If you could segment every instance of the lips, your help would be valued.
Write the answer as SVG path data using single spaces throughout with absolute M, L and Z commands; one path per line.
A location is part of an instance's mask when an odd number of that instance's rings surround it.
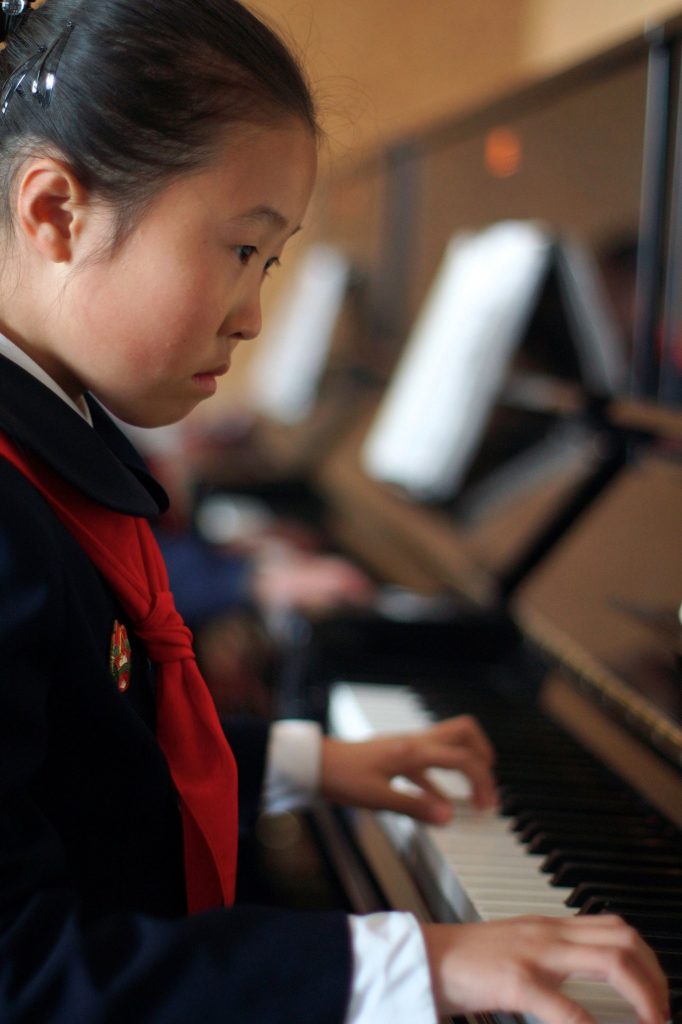
M 193 375 L 192 379 L 199 388 L 208 394 L 213 394 L 217 389 L 217 378 L 226 374 L 229 369 L 229 362 L 213 369 L 197 373 Z
M 224 363 L 215 368 L 200 372 L 194 375 L 196 377 L 211 377 L 216 378 L 225 375 L 228 371 L 230 367 L 230 362 Z

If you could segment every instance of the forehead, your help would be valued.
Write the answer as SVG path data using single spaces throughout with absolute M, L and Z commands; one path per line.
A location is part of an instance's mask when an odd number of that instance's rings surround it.
M 187 191 L 193 193 L 199 203 L 221 218 L 259 225 L 275 233 L 294 230 L 299 227 L 313 188 L 317 164 L 317 149 L 315 140 L 307 127 L 297 121 L 275 127 L 249 128 L 223 142 L 207 165 L 186 183 Z M 183 188 L 182 180 L 177 184 Z

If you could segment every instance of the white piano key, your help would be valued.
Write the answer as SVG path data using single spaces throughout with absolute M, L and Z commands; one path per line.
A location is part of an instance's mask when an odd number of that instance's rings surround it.
M 549 876 L 539 871 L 543 858 L 528 854 L 505 819 L 492 812 L 481 812 L 465 802 L 470 790 L 468 782 L 460 773 L 440 771 L 433 773 L 455 804 L 455 819 L 445 827 L 422 826 L 402 816 L 384 813 L 377 816 L 412 870 L 428 871 L 430 883 L 435 884 L 459 921 L 486 921 L 528 914 L 551 916 L 572 916 L 575 912 L 564 903 L 572 889 L 552 886 Z M 417 730 L 433 724 L 433 719 L 414 692 L 407 687 L 339 683 L 333 689 L 330 701 L 330 721 L 333 732 L 346 739 L 363 739 L 386 733 Z M 564 991 L 588 1009 L 599 1024 L 636 1024 L 636 1014 L 630 1005 L 606 984 L 590 980 L 572 979 L 563 986 Z M 542 1024 L 530 1015 L 525 1015 L 525 1024 Z
M 500 901 L 508 906 L 515 902 L 517 906 L 519 914 L 528 913 L 540 913 L 535 908 L 542 906 L 555 911 L 558 916 L 571 916 L 564 913 L 564 904 L 559 900 L 546 899 L 541 895 L 531 889 L 519 892 L 517 900 L 510 895 L 510 890 L 497 885 L 486 885 L 460 877 L 460 881 L 466 888 L 468 893 L 476 901 L 479 897 L 481 904 L 489 906 Z M 481 919 L 488 920 L 493 919 L 480 913 Z
M 496 858 L 494 863 L 486 862 L 476 863 L 464 857 L 459 857 L 455 851 L 440 843 L 438 836 L 431 838 L 450 862 L 456 865 L 461 875 L 483 882 L 487 880 L 499 881 L 501 879 L 511 887 L 521 884 L 525 881 L 532 881 L 536 888 L 545 890 L 544 878 L 538 876 L 535 866 L 516 862 L 509 862 L 503 857 Z M 482 855 L 486 852 L 482 849 Z
M 527 901 L 523 903 L 500 900 L 488 900 L 477 896 L 477 904 L 480 920 L 489 921 L 507 918 L 513 918 L 530 914 L 556 918 L 568 916 L 565 909 L 567 908 L 539 902 L 529 905 Z

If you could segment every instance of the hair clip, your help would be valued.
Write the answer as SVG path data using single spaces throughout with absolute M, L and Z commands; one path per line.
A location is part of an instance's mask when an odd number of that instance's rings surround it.
M 8 17 L 16 17 L 17 14 L 23 14 L 26 9 L 31 6 L 31 0 L 3 0 L 0 4 L 3 14 L 7 14 Z
M 50 104 L 56 83 L 56 75 L 58 66 L 74 25 L 69 21 L 63 30 L 49 48 L 42 47 L 16 68 L 6 83 L 0 95 L 0 118 L 5 116 L 11 101 L 15 95 L 24 96 L 27 87 L 30 94 L 43 108 L 47 108 Z
M 12 33 L 22 24 L 31 7 L 33 0 L 3 0 L 0 4 L 0 41 L 4 42 L 8 37 Z
M 3 0 L 0 5 L 2 12 L 10 16 L 16 16 L 22 14 L 30 5 L 30 0 Z

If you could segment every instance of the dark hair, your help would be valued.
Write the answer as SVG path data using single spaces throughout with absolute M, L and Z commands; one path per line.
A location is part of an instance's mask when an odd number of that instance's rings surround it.
M 70 20 L 74 26 L 58 65 L 56 85 L 48 108 L 26 93 L 14 95 L 0 124 L 0 179 L 7 222 L 10 189 L 18 160 L 34 151 L 37 141 L 65 158 L 84 187 L 111 203 L 120 215 L 116 241 L 123 237 L 143 205 L 172 177 L 207 163 L 228 127 L 275 124 L 287 117 L 298 117 L 316 137 L 318 133 L 314 104 L 302 70 L 280 38 L 237 0 L 48 0 L 42 7 L 25 15 L 0 56 L 0 89 L 16 68 L 43 47 L 51 47 Z

